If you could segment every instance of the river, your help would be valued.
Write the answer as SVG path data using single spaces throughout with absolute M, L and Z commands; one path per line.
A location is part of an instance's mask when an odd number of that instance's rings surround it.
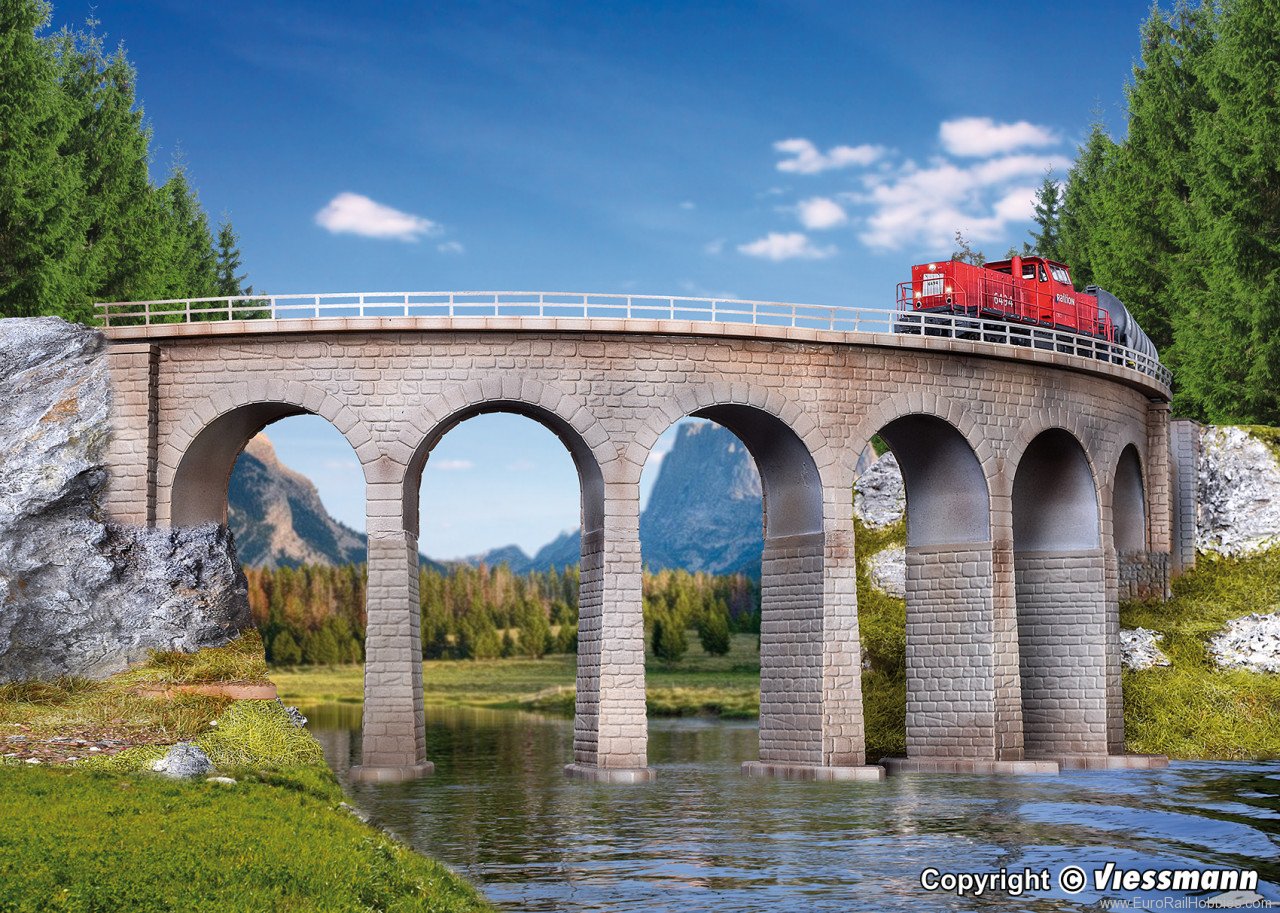
M 1111 861 L 1119 869 L 1256 868 L 1262 881 L 1257 893 L 1280 904 L 1280 763 L 1176 762 L 1164 771 L 1068 772 L 1051 777 L 902 776 L 880 782 L 827 784 L 748 779 L 737 772 L 741 762 L 756 757 L 755 725 L 707 720 L 650 720 L 649 751 L 657 782 L 635 786 L 599 785 L 567 780 L 561 771 L 572 751 L 572 722 L 513 712 L 472 709 L 428 710 L 428 757 L 437 765 L 434 777 L 407 784 L 348 784 L 345 773 L 359 758 L 359 707 L 328 705 L 303 709 L 352 800 L 373 822 L 466 875 L 503 909 L 530 911 L 643 911 L 653 913 L 897 910 L 1093 910 L 1105 898 L 1143 898 L 1155 909 L 1187 909 L 1169 904 L 1186 892 L 1097 891 L 1091 883 L 1073 896 L 1055 882 L 1064 866 L 1080 866 L 1087 874 Z M 925 891 L 919 882 L 926 867 L 943 872 L 1049 871 L 1051 886 L 1014 896 L 996 890 L 977 897 Z

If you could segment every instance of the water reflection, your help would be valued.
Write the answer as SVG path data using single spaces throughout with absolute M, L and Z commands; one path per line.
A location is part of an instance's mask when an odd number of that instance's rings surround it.
M 1280 767 L 1273 764 L 1221 763 L 1176 764 L 1166 771 L 1069 772 L 1057 777 L 899 777 L 880 783 L 815 784 L 743 778 L 737 766 L 757 753 L 754 724 L 651 720 L 649 757 L 660 773 L 656 783 L 624 787 L 566 781 L 561 770 L 573 751 L 571 722 L 496 710 L 454 709 L 428 711 L 428 756 L 437 764 L 435 777 L 406 785 L 346 785 L 354 800 L 375 822 L 477 881 L 492 900 L 512 910 L 712 911 L 1013 909 L 1043 911 L 1091 908 L 1104 897 L 1090 888 L 1073 897 L 1058 889 L 1020 898 L 1000 894 L 976 899 L 924 893 L 918 883 L 925 865 L 946 871 L 1057 870 L 1070 863 L 1089 871 L 1110 861 L 1123 868 L 1257 867 L 1264 897 L 1280 902 Z M 342 779 L 359 756 L 359 706 L 328 705 L 305 710 L 331 764 Z

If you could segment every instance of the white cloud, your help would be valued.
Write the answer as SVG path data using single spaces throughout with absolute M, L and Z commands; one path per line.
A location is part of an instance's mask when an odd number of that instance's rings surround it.
M 1059 143 L 1059 137 L 1047 127 L 1036 125 L 1024 120 L 1011 123 L 998 123 L 987 117 L 967 117 L 941 122 L 939 134 L 943 147 L 953 155 L 971 157 L 984 157 L 1029 147 L 1039 148 Z
M 798 232 L 781 233 L 771 232 L 764 237 L 752 242 L 738 246 L 738 250 L 746 255 L 778 262 L 791 259 L 824 259 L 837 254 L 835 246 L 815 247 L 805 234 Z
M 1062 157 L 1021 154 L 967 164 L 938 159 L 923 167 L 907 160 L 895 171 L 865 177 L 862 192 L 845 195 L 840 198 L 870 209 L 860 220 L 859 238 L 870 247 L 881 250 L 896 250 L 908 245 L 937 250 L 937 256 L 950 249 L 956 229 L 962 230 L 971 242 L 986 243 L 1006 239 L 1009 225 L 1026 221 L 1031 217 L 1035 187 L 1030 181 L 1052 168 L 1062 171 L 1071 163 Z
M 797 214 L 801 223 L 806 229 L 819 230 L 834 228 L 844 224 L 848 221 L 847 213 L 839 204 L 830 198 L 820 197 L 814 197 L 797 203 Z
M 462 471 L 466 471 L 472 469 L 474 465 L 472 461 L 464 459 L 441 459 L 439 460 L 428 460 L 427 464 L 427 468 L 445 472 Z
M 456 240 L 450 240 L 437 245 L 437 251 L 446 254 L 461 254 L 465 252 L 465 246 Z
M 686 200 L 680 203 L 679 206 L 682 210 L 693 210 L 696 208 L 696 204 L 692 201 Z
M 440 231 L 439 225 L 429 219 L 401 211 L 377 202 L 365 196 L 344 191 L 336 196 L 315 215 L 315 222 L 332 233 L 349 233 L 371 238 L 416 241 L 420 236 L 435 234 Z
M 807 138 L 790 138 L 774 143 L 774 150 L 791 157 L 779 161 L 776 166 L 779 171 L 809 175 L 854 166 L 866 166 L 880 158 L 885 152 L 883 147 L 867 144 L 854 147 L 843 145 L 833 147 L 824 154 Z

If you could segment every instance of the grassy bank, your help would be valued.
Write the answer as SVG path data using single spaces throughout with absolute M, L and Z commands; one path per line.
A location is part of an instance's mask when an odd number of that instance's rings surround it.
M 1245 559 L 1215 559 L 1201 556 L 1197 568 L 1175 582 L 1173 598 L 1166 603 L 1132 603 L 1121 606 L 1121 625 L 1128 628 L 1142 626 L 1165 635 L 1161 645 L 1172 666 L 1124 672 L 1125 721 L 1128 747 L 1130 751 L 1162 753 L 1181 758 L 1280 758 L 1280 675 L 1218 670 L 1208 650 L 1209 638 L 1223 628 L 1227 620 L 1256 612 L 1280 612 L 1280 549 L 1265 554 Z
M 476 891 L 441 865 L 415 853 L 358 820 L 342 806 L 343 795 L 316 742 L 307 731 L 294 726 L 280 703 L 183 694 L 167 699 L 137 694 L 139 684 L 209 682 L 226 673 L 251 681 L 265 672 L 260 645 L 251 637 L 227 649 L 178 660 L 162 653 L 147 665 L 104 682 L 73 680 L 3 686 L 0 690 L 0 791 L 6 812 L 0 816 L 0 911 L 194 910 L 467 911 L 491 909 Z M 169 780 L 147 770 L 170 743 L 193 741 L 233 783 Z

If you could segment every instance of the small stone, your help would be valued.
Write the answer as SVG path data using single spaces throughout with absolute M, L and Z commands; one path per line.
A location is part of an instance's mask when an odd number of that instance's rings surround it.
M 95 753 L 100 753 L 103 749 L 97 746 L 92 746 L 88 748 L 88 752 Z
M 1121 651 L 1121 660 L 1124 667 L 1133 670 L 1144 670 L 1159 666 L 1170 666 L 1170 661 L 1157 644 L 1165 636 L 1151 630 L 1140 627 L 1135 629 L 1122 629 L 1120 633 Z
M 37 758 L 29 758 L 25 760 L 27 764 L 35 765 L 42 764 L 41 759 Z
M 216 776 L 212 777 L 207 777 L 205 782 L 214 783 L 225 785 L 234 785 L 238 782 L 233 778 L 222 776 Z
M 299 711 L 296 707 L 290 706 L 286 706 L 285 711 L 291 723 L 298 728 L 302 728 L 306 726 L 308 718 Z
M 163 758 L 153 763 L 152 769 L 169 777 L 178 779 L 202 776 L 213 769 L 213 764 L 203 750 L 190 742 L 180 742 L 171 747 Z
M 906 573 L 905 548 L 901 546 L 894 546 L 876 553 L 868 559 L 868 571 L 871 584 L 885 594 L 899 598 L 906 598 Z

